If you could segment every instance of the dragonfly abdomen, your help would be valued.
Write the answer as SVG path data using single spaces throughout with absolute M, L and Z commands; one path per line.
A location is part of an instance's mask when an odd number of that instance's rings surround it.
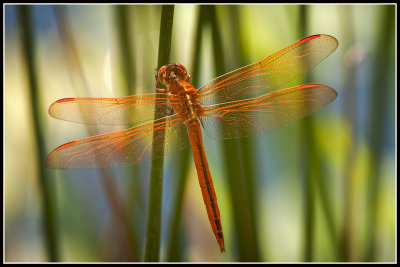
M 220 247 L 221 251 L 225 251 L 224 244 L 224 240 L 220 218 L 219 208 L 218 207 L 217 200 L 208 164 L 204 150 L 201 131 L 200 124 L 198 120 L 190 120 L 187 124 L 188 129 L 188 133 L 191 145 L 196 168 L 204 202 L 206 206 L 207 212 L 210 222 L 212 228 L 218 243 Z

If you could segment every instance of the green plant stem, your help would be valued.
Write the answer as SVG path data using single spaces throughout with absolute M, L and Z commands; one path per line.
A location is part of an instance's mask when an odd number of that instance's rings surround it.
M 136 92 L 135 82 L 136 82 L 135 74 L 134 45 L 135 44 L 134 39 L 135 34 L 131 26 L 132 11 L 132 7 L 128 5 L 115 5 L 113 8 L 114 20 L 116 27 L 115 27 L 120 51 L 119 52 L 119 56 L 121 65 L 120 69 L 122 72 L 122 90 L 125 95 L 134 95 Z M 140 215 L 133 211 L 131 204 L 133 204 L 135 199 L 131 196 L 137 196 L 140 192 L 141 185 L 140 184 L 142 179 L 136 179 L 140 175 L 139 166 L 131 166 L 127 171 L 127 176 L 134 178 L 129 180 L 128 191 L 128 207 L 124 210 L 116 210 L 121 214 L 126 227 L 132 256 L 132 260 L 138 260 L 138 252 L 136 236 L 134 233 L 134 229 L 130 224 L 129 217 L 135 217 Z M 134 213 L 129 216 L 127 210 L 131 211 Z M 113 205 L 115 210 L 116 205 Z
M 252 251 L 245 257 L 248 257 L 255 261 L 264 260 L 267 255 L 263 255 L 263 259 L 260 258 L 259 249 L 258 237 L 257 233 L 256 202 L 258 192 L 255 188 L 256 178 L 257 177 L 256 173 L 254 157 L 256 153 L 253 145 L 254 143 L 253 138 L 242 138 L 240 141 L 240 149 L 239 153 L 242 155 L 241 160 L 243 165 L 244 187 L 248 200 L 247 208 L 249 213 L 248 222 L 247 222 L 250 226 L 247 234 L 247 238 L 251 243 L 250 248 Z M 230 19 L 231 19 L 229 24 L 231 28 L 231 32 L 237 34 L 233 34 L 233 41 L 237 44 L 235 54 L 239 63 L 238 66 L 244 66 L 248 64 L 243 60 L 245 52 L 244 45 L 244 39 L 240 26 L 242 23 L 238 5 L 229 6 Z M 262 179 L 266 179 L 265 174 Z
M 51 193 L 54 189 L 53 183 L 48 176 L 44 168 L 44 159 L 45 151 L 44 138 L 41 131 L 43 128 L 40 118 L 40 101 L 38 81 L 37 79 L 38 75 L 36 70 L 35 41 L 36 37 L 34 28 L 32 27 L 33 21 L 31 14 L 32 12 L 30 6 L 20 5 L 22 6 L 18 6 L 19 20 L 21 28 L 22 47 L 27 65 L 27 71 L 30 91 L 31 109 L 35 140 L 37 145 L 37 158 L 40 159 L 40 164 L 38 164 L 38 168 L 39 188 L 41 192 L 42 199 L 43 225 L 43 231 L 45 235 L 45 241 L 49 260 L 54 262 L 59 260 L 58 249 L 58 233 L 55 210 L 55 199 Z
M 129 222 L 128 216 L 125 209 L 122 208 L 121 200 L 118 195 L 115 185 L 112 172 L 108 169 L 103 169 L 98 169 L 101 184 L 108 202 L 111 208 L 111 212 L 116 216 L 112 216 L 116 237 L 120 246 L 119 253 L 116 257 L 119 260 L 124 260 L 137 261 L 137 248 L 134 234 Z M 75 89 L 80 88 L 89 94 L 89 86 L 78 54 L 76 45 L 71 30 L 70 21 L 65 6 L 55 6 L 56 20 L 59 34 L 62 41 L 66 62 L 68 63 L 70 78 L 76 82 Z M 93 127 L 88 127 L 87 129 L 90 135 L 94 135 L 98 133 Z
M 314 178 L 315 180 L 313 169 L 314 165 L 316 165 L 312 163 L 316 160 L 314 152 L 314 148 L 311 140 L 313 136 L 311 117 L 307 117 L 302 120 L 301 127 L 304 145 L 303 144 L 304 149 L 301 149 L 303 158 L 303 163 L 304 195 L 304 234 L 303 261 L 309 262 L 313 261 L 314 239 L 315 217 L 315 195 Z
M 302 153 L 303 163 L 304 195 L 305 198 L 304 203 L 304 238 L 303 257 L 303 261 L 309 262 L 313 260 L 314 238 L 315 208 L 315 191 L 313 178 L 314 174 L 313 170 L 315 161 L 315 149 L 313 140 L 314 140 L 312 128 L 313 126 L 313 117 L 307 117 L 301 120 L 302 143 L 304 149 L 301 149 Z M 299 18 L 300 32 L 301 38 L 307 37 L 308 5 L 301 5 Z
M 313 116 L 310 116 L 303 119 L 301 123 L 302 141 L 303 147 L 301 156 L 303 160 L 304 196 L 305 197 L 304 206 L 304 243 L 303 260 L 309 262 L 314 260 L 316 211 L 316 198 L 318 193 L 321 201 L 323 215 L 327 223 L 329 236 L 330 236 L 332 245 L 335 251 L 335 256 L 337 256 L 337 241 L 335 227 L 333 217 L 333 213 L 332 204 L 329 198 L 329 190 L 325 182 L 324 176 L 325 172 L 322 170 L 327 170 L 320 150 L 316 142 L 315 130 L 316 124 L 315 120 Z M 307 26 L 309 15 L 309 9 L 307 5 L 301 5 L 300 8 L 299 22 L 300 28 L 300 38 L 305 38 L 308 34 Z M 305 80 L 308 81 L 310 77 L 310 74 L 305 74 Z
M 164 159 L 162 157 L 152 161 L 149 194 L 149 199 L 146 234 L 145 253 L 145 261 L 149 261 L 154 262 L 159 261 L 160 244 L 161 234 L 161 218 L 162 196 L 163 168 Z M 158 63 L 158 68 L 169 62 L 170 51 L 171 47 L 172 28 L 173 22 L 174 6 L 164 5 L 162 9 L 159 44 Z M 165 131 L 158 131 L 153 137 L 153 140 L 165 140 Z M 154 119 L 159 119 L 156 115 Z
M 237 239 L 239 260 L 242 261 L 258 261 L 258 250 L 256 242 L 253 219 L 254 219 L 251 215 L 251 209 L 248 187 L 244 174 L 244 170 L 240 142 L 236 139 L 232 139 L 223 141 L 223 149 L 225 156 L 225 168 L 229 182 L 228 181 L 233 207 L 235 231 Z M 215 6 L 205 6 L 210 21 L 213 46 L 214 61 L 216 68 L 216 74 L 219 75 L 226 73 L 225 61 L 220 30 L 217 19 Z M 242 196 L 239 198 L 236 196 Z M 218 191 L 217 187 L 215 190 Z
M 371 77 L 372 90 L 370 100 L 369 108 L 370 113 L 367 117 L 369 123 L 366 136 L 368 145 L 371 149 L 371 159 L 369 169 L 369 173 L 367 189 L 367 210 L 366 225 L 367 247 L 363 260 L 371 262 L 376 260 L 377 255 L 377 235 L 378 205 L 381 183 L 380 170 L 381 172 L 381 164 L 384 152 L 383 148 L 384 138 L 385 107 L 389 101 L 395 101 L 388 98 L 390 91 L 395 89 L 389 83 L 389 75 L 392 75 L 391 70 L 395 69 L 393 60 L 390 55 L 394 55 L 394 40 L 392 39 L 395 34 L 395 5 L 386 5 L 380 7 L 380 15 L 384 24 L 378 29 L 380 37 L 376 47 L 376 57 L 374 61 L 375 70 Z
M 353 172 L 356 165 L 358 145 L 357 135 L 357 101 L 356 100 L 357 94 L 356 90 L 357 86 L 356 71 L 358 66 L 355 63 L 350 66 L 348 65 L 343 67 L 343 72 L 345 80 L 344 86 L 341 91 L 343 91 L 343 117 L 346 118 L 346 123 L 352 126 L 349 130 L 349 138 L 350 140 L 348 149 L 343 152 L 345 158 L 344 162 L 345 162 L 343 182 L 343 192 L 344 196 L 343 205 L 343 226 L 340 238 L 340 245 L 338 253 L 339 259 L 341 261 L 352 261 L 353 256 L 354 230 L 353 226 L 354 218 L 354 203 L 356 196 L 354 194 L 354 177 Z M 355 36 L 353 18 L 353 7 L 350 5 L 345 5 L 337 7 L 341 18 L 340 24 L 343 32 L 341 45 L 345 52 L 355 43 Z
M 133 85 L 135 84 L 135 71 L 134 60 L 132 51 L 134 51 L 133 42 L 131 41 L 134 34 L 132 31 L 132 27 L 130 27 L 130 14 L 129 10 L 130 6 L 124 5 L 115 5 L 114 8 L 115 19 L 117 27 L 116 26 L 120 48 L 120 59 L 122 67 L 121 69 L 123 73 L 125 93 L 128 95 L 135 94 Z

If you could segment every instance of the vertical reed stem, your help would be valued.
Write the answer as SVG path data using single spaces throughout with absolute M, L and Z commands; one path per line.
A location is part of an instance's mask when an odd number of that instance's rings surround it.
M 27 66 L 27 71 L 30 91 L 31 111 L 34 131 L 35 135 L 34 135 L 37 146 L 37 157 L 40 161 L 38 168 L 39 188 L 41 192 L 42 200 L 43 224 L 43 231 L 45 235 L 45 240 L 47 252 L 50 261 L 59 261 L 58 248 L 58 233 L 55 210 L 55 199 L 51 193 L 54 189 L 53 181 L 50 180 L 44 168 L 44 159 L 45 151 L 44 139 L 41 130 L 43 127 L 40 118 L 40 98 L 36 67 L 37 63 L 36 64 L 35 31 L 33 26 L 32 10 L 30 6 L 18 5 L 19 21 L 21 29 L 22 47 Z
M 160 244 L 161 234 L 161 216 L 162 198 L 163 166 L 164 160 L 162 157 L 152 161 L 150 182 L 149 195 L 149 200 L 146 235 L 145 252 L 145 261 L 153 261 L 151 262 L 159 261 Z M 158 63 L 157 67 L 159 68 L 169 62 L 170 51 L 171 47 L 172 31 L 174 10 L 174 6 L 168 5 L 163 5 L 162 10 L 160 30 L 159 46 Z M 165 140 L 165 131 L 158 131 L 153 137 L 153 140 Z M 159 119 L 156 115 L 154 119 Z

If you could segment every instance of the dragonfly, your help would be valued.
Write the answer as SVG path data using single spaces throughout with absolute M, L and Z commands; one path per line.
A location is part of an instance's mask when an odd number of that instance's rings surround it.
M 176 63 L 164 65 L 157 71 L 157 87 L 159 83 L 165 85 L 166 89 L 157 88 L 156 93 L 136 95 L 117 98 L 99 98 L 95 97 L 67 98 L 58 100 L 50 106 L 49 113 L 53 118 L 81 123 L 109 125 L 118 124 L 134 124 L 131 128 L 124 130 L 89 137 L 69 142 L 54 149 L 45 159 L 45 167 L 53 169 L 83 169 L 128 166 L 156 159 L 190 146 L 191 148 L 201 190 L 210 223 L 221 252 L 225 251 L 224 238 L 217 199 L 203 144 L 202 129 L 211 139 L 230 139 L 257 135 L 277 129 L 306 116 L 333 101 L 337 96 L 337 92 L 328 86 L 319 84 L 305 84 L 284 89 L 280 87 L 311 69 L 332 53 L 338 46 L 338 40 L 330 35 L 318 34 L 300 40 L 259 61 L 232 71 L 213 79 L 196 90 L 190 82 L 191 78 L 183 65 Z

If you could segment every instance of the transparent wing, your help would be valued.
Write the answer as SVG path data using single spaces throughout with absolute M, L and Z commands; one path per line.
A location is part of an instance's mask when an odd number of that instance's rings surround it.
M 45 166 L 52 169 L 76 169 L 99 168 L 123 166 L 132 165 L 155 159 L 176 151 L 186 148 L 188 140 L 185 124 L 181 121 L 177 115 L 173 115 L 155 121 L 127 129 L 127 130 L 94 136 L 70 142 L 58 147 L 51 152 L 46 159 Z M 165 147 L 160 135 L 165 131 Z
M 285 84 L 304 72 L 308 71 L 332 53 L 338 47 L 338 42 L 334 37 L 327 35 L 314 35 L 298 41 L 260 61 L 227 73 L 212 80 L 198 89 L 199 97 L 199 101 L 204 105 L 209 105 L 247 99 L 273 92 L 280 86 Z
M 286 89 L 264 95 L 256 98 L 231 102 L 205 107 L 204 117 L 201 118 L 204 130 L 209 137 L 215 139 L 223 139 L 243 137 L 261 134 L 270 131 L 277 129 L 286 125 L 293 121 L 309 115 L 318 109 L 333 101 L 338 96 L 335 90 L 327 86 L 316 84 L 307 84 Z
M 172 110 L 167 94 L 161 93 L 156 93 L 154 94 L 135 95 L 118 98 L 96 98 L 92 97 L 84 98 L 69 98 L 61 99 L 55 102 L 50 106 L 49 111 L 50 115 L 58 119 L 89 124 L 123 124 L 144 122 L 153 119 L 156 112 L 158 116 L 165 116 L 165 110 Z M 172 99 L 173 103 L 176 100 Z

